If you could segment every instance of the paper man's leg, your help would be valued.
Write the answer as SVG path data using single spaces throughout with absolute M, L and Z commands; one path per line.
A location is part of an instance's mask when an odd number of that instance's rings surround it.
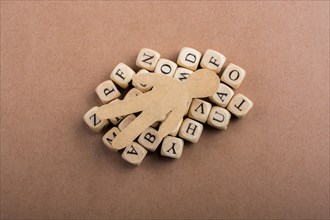
M 155 116 L 146 112 L 142 112 L 139 116 L 128 125 L 124 130 L 120 132 L 117 136 L 112 142 L 113 147 L 119 149 L 125 148 L 126 147 L 131 144 L 134 140 L 136 138 L 151 125 L 158 120 L 159 120 L 158 116 Z
M 177 108 L 171 112 L 170 113 L 165 120 L 161 125 L 158 131 L 158 133 L 161 139 L 163 138 L 173 131 L 180 121 L 181 120 L 183 119 L 185 111 L 185 108 L 183 107 L 179 107 L 181 108 Z
M 140 95 L 135 97 L 127 100 L 121 100 L 117 102 L 111 103 L 101 106 L 97 112 L 96 111 L 97 116 L 101 119 L 106 119 L 113 118 L 141 111 L 146 103 L 147 97 L 143 94 Z

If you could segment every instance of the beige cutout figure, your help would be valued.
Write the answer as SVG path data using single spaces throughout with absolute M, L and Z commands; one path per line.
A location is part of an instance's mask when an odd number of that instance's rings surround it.
M 173 131 L 179 122 L 184 116 L 189 101 L 193 98 L 199 98 L 208 97 L 214 94 L 219 86 L 220 80 L 216 73 L 207 69 L 200 69 L 192 74 L 184 81 L 180 81 L 162 74 L 149 74 L 133 75 L 133 82 L 150 85 L 154 88 L 150 91 L 142 94 L 131 99 L 123 100 L 101 106 L 96 113 L 100 119 L 107 119 L 138 112 L 142 113 L 124 129 L 117 136 L 112 142 L 113 148 L 122 149 L 129 145 L 145 130 L 155 122 L 160 120 L 167 115 L 167 117 L 160 127 L 158 132 L 161 139 L 163 138 Z

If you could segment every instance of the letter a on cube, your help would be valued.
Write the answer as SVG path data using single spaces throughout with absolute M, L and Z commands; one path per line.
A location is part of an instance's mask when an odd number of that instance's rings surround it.
M 145 149 L 139 144 L 135 142 L 132 143 L 132 144 L 125 148 L 125 149 L 122 154 L 122 158 L 128 162 L 134 165 L 139 166 L 147 154 L 147 150 Z

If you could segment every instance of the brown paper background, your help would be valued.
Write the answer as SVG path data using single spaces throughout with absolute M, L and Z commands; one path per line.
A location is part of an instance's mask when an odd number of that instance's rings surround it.
M 138 2 L 40 1 L 1 1 L 1 218 L 6 219 L 129 219 L 133 218 L 162 219 L 270 219 L 322 219 L 329 218 L 329 2 L 152 2 L 142 1 Z M 163 57 L 175 60 L 182 46 L 190 46 L 203 52 L 210 47 L 224 54 L 229 62 L 237 63 L 247 71 L 247 76 L 239 91 L 251 98 L 255 105 L 246 118 L 232 121 L 225 132 L 206 127 L 198 144 L 186 144 L 181 160 L 171 160 L 154 153 L 147 156 L 139 168 L 134 168 L 121 159 L 120 155 L 107 150 L 100 139 L 102 135 L 91 132 L 83 122 L 82 116 L 90 107 L 101 104 L 93 90 L 97 85 L 108 78 L 115 65 L 121 61 L 133 67 L 138 51 L 143 47 L 152 48 L 160 52 Z

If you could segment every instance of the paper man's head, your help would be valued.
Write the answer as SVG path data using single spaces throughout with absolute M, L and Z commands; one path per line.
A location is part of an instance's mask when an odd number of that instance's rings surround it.
M 183 81 L 187 88 L 192 99 L 193 98 L 199 98 L 208 97 L 214 94 L 218 88 L 220 83 L 220 80 L 216 73 L 210 70 L 205 69 L 201 69 L 196 71 L 187 78 L 187 80 Z

